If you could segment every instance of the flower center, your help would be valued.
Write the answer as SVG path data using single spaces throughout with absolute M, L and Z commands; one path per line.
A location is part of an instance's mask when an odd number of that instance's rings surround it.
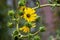
M 29 18 L 30 16 L 30 14 L 25 15 Z

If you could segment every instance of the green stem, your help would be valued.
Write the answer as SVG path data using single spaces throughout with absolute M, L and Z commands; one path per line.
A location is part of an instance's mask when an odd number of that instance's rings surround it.
M 19 31 L 18 28 L 18 24 L 17 22 L 16 27 L 17 31 Z
M 16 28 L 19 33 L 19 18 L 17 18 L 16 27 Z
M 55 6 L 60 7 L 60 4 L 45 4 L 32 8 L 35 9 L 40 8 L 48 6 L 55 7 Z
M 41 31 L 39 30 L 33 34 L 32 35 L 32 36 L 36 35 Z
M 29 34 L 32 36 L 38 35 L 37 34 L 41 31 L 39 30 L 33 34 Z M 21 38 L 26 38 L 30 35 L 21 35 L 20 39 Z

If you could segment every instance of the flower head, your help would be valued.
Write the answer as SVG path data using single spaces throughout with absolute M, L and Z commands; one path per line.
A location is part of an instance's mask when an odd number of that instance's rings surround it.
M 26 33 L 30 31 L 29 28 L 30 27 L 24 26 L 21 28 L 19 29 Z
M 35 21 L 37 14 L 35 14 L 35 10 L 31 8 L 26 8 L 24 11 L 24 13 L 23 18 L 29 22 Z

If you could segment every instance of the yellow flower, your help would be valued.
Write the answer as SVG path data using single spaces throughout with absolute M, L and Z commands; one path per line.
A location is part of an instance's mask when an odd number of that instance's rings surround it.
M 27 26 L 23 26 L 23 27 L 19 29 L 26 33 L 30 31 L 28 27 Z
M 37 14 L 35 14 L 35 10 L 31 8 L 26 8 L 24 11 L 24 13 L 23 18 L 29 22 L 35 21 Z

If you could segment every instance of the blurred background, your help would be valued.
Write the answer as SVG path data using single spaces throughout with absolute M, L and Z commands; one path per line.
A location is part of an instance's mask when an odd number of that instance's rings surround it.
M 42 17 L 42 24 L 46 26 L 45 27 L 48 29 L 44 32 L 39 34 L 41 34 L 41 40 L 60 40 L 60 7 L 50 7 L 48 6 L 46 7 L 35 9 L 38 11 L 36 11 L 38 15 Z M 13 39 L 11 35 L 12 34 L 12 30 L 14 30 L 14 28 L 9 29 L 6 25 L 7 25 L 8 20 L 7 16 L 8 18 L 7 13 L 9 9 L 14 9 L 14 11 L 17 7 L 18 3 L 19 0 L 0 0 L 0 40 L 13 40 Z M 38 0 L 42 6 L 42 4 L 47 4 L 49 3 L 52 4 L 52 3 L 56 3 L 60 4 L 60 1 L 58 0 Z M 35 7 L 36 5 L 36 0 L 27 0 L 27 4 L 25 4 L 29 7 Z M 37 29 L 36 28 L 36 30 L 37 30 Z

